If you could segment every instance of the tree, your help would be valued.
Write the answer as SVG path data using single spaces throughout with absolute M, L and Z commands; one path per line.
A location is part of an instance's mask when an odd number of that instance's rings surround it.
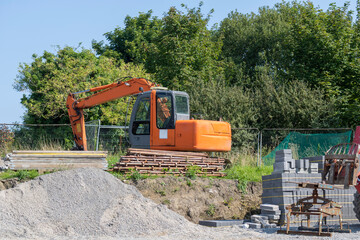
M 124 60 L 127 63 L 132 62 L 136 64 L 146 64 L 148 63 L 147 59 L 149 47 L 154 41 L 158 35 L 162 26 L 162 21 L 156 17 L 152 17 L 152 12 L 151 10 L 146 13 L 140 13 L 138 17 L 133 17 L 127 16 L 124 21 L 125 25 L 124 29 L 117 27 L 112 31 L 104 34 L 109 44 L 104 44 L 104 41 L 96 42 L 98 41 L 93 40 L 92 46 L 98 55 L 115 57 L 115 58 Z
M 155 75 L 159 82 L 172 89 L 188 89 L 191 84 L 191 76 L 196 76 L 199 78 L 195 81 L 207 81 L 211 78 L 219 74 L 222 70 L 218 64 L 217 60 L 220 53 L 222 44 L 221 39 L 215 42 L 212 39 L 211 32 L 207 29 L 207 25 L 210 18 L 210 12 L 205 18 L 201 11 L 202 2 L 198 8 L 189 9 L 184 4 L 183 7 L 187 10 L 186 14 L 173 7 L 169 9 L 168 13 L 162 19 L 163 24 L 160 32 L 156 40 L 152 46 L 149 59 L 154 65 Z
M 205 81 L 222 71 L 222 65 L 217 62 L 220 53 L 222 44 L 221 39 L 212 42 L 211 31 L 207 29 L 207 25 L 210 18 L 210 13 L 205 17 L 201 11 L 202 2 L 198 8 L 189 9 L 184 5 L 182 5 L 187 12 L 183 12 L 173 7 L 160 19 L 151 16 L 151 11 L 145 14 L 141 12 L 138 17 L 131 17 L 127 16 L 125 20 L 125 28 L 117 28 L 113 31 L 105 34 L 108 44 L 104 44 L 104 42 L 93 42 L 93 47 L 99 55 L 106 56 L 111 56 L 128 62 L 139 63 L 143 64 L 147 72 L 154 75 L 155 79 L 164 86 L 171 89 L 184 90 L 190 86 L 190 77 L 195 75 Z
M 103 56 L 97 57 L 90 50 L 82 49 L 79 51 L 70 47 L 66 47 L 58 50 L 56 54 L 45 51 L 42 56 L 33 55 L 33 62 L 29 64 L 24 63 L 20 65 L 19 74 L 15 81 L 14 88 L 19 91 L 24 91 L 28 93 L 23 95 L 21 102 L 27 110 L 24 120 L 25 123 L 68 123 L 67 109 L 65 105 L 67 96 L 70 92 L 75 92 L 93 87 L 112 83 L 125 76 L 144 77 L 148 77 L 141 66 L 139 66 Z M 126 110 L 126 102 L 123 98 L 119 100 L 101 105 L 88 110 L 86 120 L 100 119 L 105 124 L 123 124 Z M 78 97 L 84 97 L 86 94 L 82 94 Z

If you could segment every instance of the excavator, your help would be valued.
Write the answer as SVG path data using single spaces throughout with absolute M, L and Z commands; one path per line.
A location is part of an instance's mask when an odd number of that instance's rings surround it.
M 186 92 L 167 90 L 144 78 L 135 78 L 129 77 L 107 85 L 96 87 L 86 90 L 69 94 L 66 102 L 75 144 L 73 151 L 14 151 L 7 156 L 12 170 L 34 169 L 43 171 L 81 167 L 95 167 L 109 170 L 105 151 L 88 151 L 85 127 L 84 109 L 90 108 L 125 96 L 137 96 L 136 101 L 133 107 L 129 127 L 129 140 L 131 145 L 126 156 L 122 156 L 119 161 L 111 170 L 128 173 L 134 170 L 147 174 L 184 174 L 193 166 L 200 168 L 191 170 L 200 174 L 216 176 L 223 176 L 222 170 L 226 163 L 225 159 L 218 157 L 209 157 L 208 152 L 225 152 L 231 150 L 231 128 L 229 123 L 221 121 L 197 120 L 190 119 L 189 96 Z M 76 98 L 82 93 L 94 93 L 84 98 Z
M 72 93 L 68 95 L 66 104 L 77 150 L 87 150 L 87 143 L 83 110 L 89 108 L 123 97 L 134 95 L 138 95 L 132 111 L 129 128 L 129 139 L 132 148 L 163 150 L 219 152 L 231 151 L 231 128 L 229 123 L 221 121 L 199 120 L 190 120 L 189 97 L 187 93 L 179 91 L 173 91 L 163 90 L 148 80 L 143 78 L 131 78 L 130 80 L 117 82 L 108 85 L 92 88 L 88 90 Z M 96 92 L 95 94 L 81 99 L 76 99 L 76 95 L 85 92 Z
M 138 163 L 134 163 L 131 156 L 123 159 L 123 167 L 118 167 L 118 169 L 129 169 L 128 165 L 136 168 L 141 172 L 149 173 L 150 170 L 156 173 L 156 169 L 162 169 L 165 167 L 180 169 L 193 160 L 192 165 L 197 165 L 212 171 L 221 169 L 218 163 L 222 164 L 225 160 L 210 158 L 204 153 L 195 153 L 198 152 L 225 152 L 231 150 L 231 128 L 229 123 L 222 121 L 198 120 L 190 119 L 189 96 L 186 92 L 178 91 L 169 91 L 144 78 L 132 78 L 126 81 L 120 81 L 110 84 L 93 88 L 83 91 L 72 93 L 68 95 L 66 104 L 74 137 L 75 145 L 75 150 L 82 150 L 87 151 L 87 142 L 85 128 L 84 109 L 90 108 L 116 99 L 128 96 L 137 96 L 130 119 L 129 130 L 130 151 L 133 151 L 136 156 L 136 160 L 140 159 L 140 155 L 145 155 L 145 158 Z M 95 92 L 88 97 L 77 99 L 76 95 L 87 92 Z M 169 163 L 164 162 L 164 157 L 170 158 Z M 161 162 L 157 161 L 160 157 L 161 155 Z M 179 157 L 178 162 L 174 162 Z M 153 163 L 148 163 L 151 159 Z

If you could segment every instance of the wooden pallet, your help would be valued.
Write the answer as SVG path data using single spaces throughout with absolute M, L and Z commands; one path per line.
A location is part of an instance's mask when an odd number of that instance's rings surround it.
M 180 175 L 185 174 L 191 166 L 199 166 L 199 173 L 196 175 L 221 176 L 226 175 L 222 171 L 227 163 L 225 159 L 217 157 L 209 157 L 207 153 L 182 152 L 176 151 L 151 150 L 149 149 L 139 149 L 129 148 L 127 156 L 122 156 L 119 162 L 113 167 L 113 171 L 118 171 L 124 173 L 130 173 L 135 170 L 142 174 L 167 175 L 167 174 Z

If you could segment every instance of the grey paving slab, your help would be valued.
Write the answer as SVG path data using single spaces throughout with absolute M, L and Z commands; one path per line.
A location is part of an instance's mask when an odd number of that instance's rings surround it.
M 242 225 L 244 222 L 244 220 L 202 220 L 198 222 L 200 223 L 198 224 L 211 227 L 218 227 L 231 226 Z
M 279 210 L 261 210 L 261 214 L 268 215 L 280 215 L 281 213 L 281 211 Z
M 268 210 L 272 211 L 280 209 L 279 208 L 279 206 L 278 205 L 268 204 L 260 204 L 260 209 L 263 210 Z
M 247 223 L 249 226 L 249 228 L 260 229 L 261 228 L 261 224 L 259 223 Z

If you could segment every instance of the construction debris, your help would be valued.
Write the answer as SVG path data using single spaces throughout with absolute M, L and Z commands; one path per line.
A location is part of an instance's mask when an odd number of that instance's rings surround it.
M 96 151 L 32 151 L 14 151 L 11 153 L 6 155 L 5 161 L 9 169 L 14 170 L 28 170 L 33 169 L 47 171 L 45 170 L 67 169 L 83 167 L 93 167 L 103 169 L 107 169 L 106 152 Z
M 197 175 L 217 176 L 223 176 L 226 174 L 220 171 L 224 170 L 227 161 L 223 158 L 217 157 L 211 157 L 206 153 L 185 152 L 142 149 L 129 148 L 127 156 L 122 156 L 119 161 L 113 168 L 114 171 L 118 171 L 124 173 L 130 173 L 135 170 L 142 174 L 152 174 L 161 175 L 166 174 L 181 175 L 186 173 L 191 166 L 197 166 L 200 168 L 196 172 Z

